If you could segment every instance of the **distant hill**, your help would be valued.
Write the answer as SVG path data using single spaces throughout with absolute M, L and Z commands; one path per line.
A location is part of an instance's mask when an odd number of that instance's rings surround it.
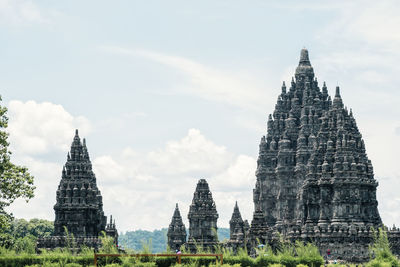
M 163 228 L 160 230 L 149 231 L 145 230 L 128 231 L 125 233 L 121 233 L 119 237 L 119 243 L 121 247 L 134 249 L 135 251 L 139 251 L 143 249 L 143 245 L 148 246 L 151 239 L 151 248 L 153 253 L 157 253 L 162 252 L 166 250 L 167 242 L 167 234 L 168 228 Z M 230 232 L 229 228 L 219 228 L 217 232 L 218 232 L 218 237 L 220 241 L 222 241 L 229 238 L 229 234 Z

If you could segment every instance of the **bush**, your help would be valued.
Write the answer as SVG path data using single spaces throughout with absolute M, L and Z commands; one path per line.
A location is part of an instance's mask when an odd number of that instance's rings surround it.
M 268 266 L 273 264 L 277 264 L 279 263 L 279 259 L 274 255 L 269 255 L 271 256 L 260 256 L 256 258 L 255 262 L 255 266 L 259 267 Z
M 233 264 L 235 265 L 227 264 L 222 264 L 224 265 L 216 264 L 210 264 L 209 267 L 243 267 L 239 264 Z
M 56 267 L 63 266 L 67 266 L 67 264 L 75 264 L 75 266 L 88 266 L 93 265 L 94 261 L 93 256 L 76 256 L 61 254 L 53 253 L 49 253 L 44 255 L 21 255 L 17 256 L 13 255 L 0 257 L 0 266 L 5 267 L 30 266 L 34 265 L 43 266 L 52 266 L 52 264 L 57 264 Z
M 223 263 L 229 264 L 233 265 L 240 264 L 241 267 L 247 267 L 247 266 L 251 267 L 256 266 L 255 264 L 255 260 L 252 258 L 248 256 L 244 256 L 232 256 L 224 257 L 223 259 Z
M 288 267 L 296 267 L 299 262 L 299 259 L 294 257 L 295 256 L 284 255 L 282 255 L 279 257 L 279 261 L 281 265 Z
M 176 257 L 157 257 L 155 260 L 156 265 L 159 267 L 167 267 L 172 266 L 177 262 Z
M 398 261 L 394 259 L 393 261 L 385 261 L 377 259 L 373 259 L 375 260 L 372 260 L 365 265 L 368 267 L 390 267 L 399 266 L 399 262 Z
M 320 257 L 299 257 L 298 259 L 298 263 L 303 265 L 315 267 L 320 267 L 318 266 L 324 265 L 324 261 L 322 256 L 318 256 Z

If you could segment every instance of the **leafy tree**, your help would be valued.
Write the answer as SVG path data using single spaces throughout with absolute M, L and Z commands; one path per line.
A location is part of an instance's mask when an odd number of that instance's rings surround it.
M 4 230 L 0 237 L 0 245 L 13 250 L 18 253 L 24 252 L 29 253 L 33 253 L 34 251 L 36 241 L 38 237 L 49 236 L 53 234 L 54 230 L 54 226 L 52 221 L 42 219 L 38 219 L 34 218 L 29 221 L 22 219 L 14 219 L 8 228 Z
M 38 237 L 51 236 L 54 230 L 54 225 L 52 221 L 41 219 L 34 218 L 29 221 L 28 221 L 24 219 L 14 219 L 10 226 L 8 231 L 13 237 L 18 238 L 22 238 L 26 236 L 30 235 L 37 238 Z
M 390 244 L 388 238 L 387 234 L 387 230 L 384 226 L 383 228 L 378 228 L 378 230 L 373 230 L 373 236 L 374 240 L 373 244 L 369 248 L 370 254 L 373 259 L 367 264 L 368 267 L 377 266 L 386 266 L 399 267 L 400 263 L 396 256 L 392 253 Z
M 27 201 L 34 196 L 33 176 L 30 175 L 26 167 L 16 165 L 11 162 L 10 157 L 11 153 L 8 149 L 9 144 L 8 141 L 8 134 L 5 130 L 8 125 L 8 117 L 6 116 L 7 108 L 0 105 L 0 235 L 8 227 L 12 219 L 12 215 L 6 212 L 5 208 L 12 204 L 16 198 L 22 198 Z

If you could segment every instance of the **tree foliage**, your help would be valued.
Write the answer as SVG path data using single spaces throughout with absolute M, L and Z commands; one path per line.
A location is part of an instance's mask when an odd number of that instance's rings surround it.
M 22 198 L 27 201 L 33 197 L 35 187 L 33 184 L 33 176 L 30 175 L 26 167 L 16 165 L 12 163 L 10 157 L 11 153 L 8 149 L 9 144 L 8 139 L 8 133 L 5 131 L 8 125 L 7 108 L 0 105 L 0 235 L 8 227 L 13 215 L 6 212 L 5 208 L 12 204 L 16 198 Z
M 163 229 L 151 231 L 143 230 L 128 231 L 120 234 L 119 238 L 119 242 L 124 248 L 128 248 L 137 251 L 142 250 L 144 244 L 148 244 L 151 240 L 152 245 L 151 250 L 153 253 L 157 253 L 162 252 L 166 250 L 167 242 L 167 234 L 168 228 L 161 228 Z M 218 228 L 217 232 L 219 240 L 224 240 L 229 239 L 230 232 L 229 228 Z M 187 230 L 187 237 L 189 234 Z
M 42 219 L 38 219 L 34 218 L 29 221 L 22 219 L 15 219 L 11 222 L 9 227 L 3 231 L 3 232 L 0 236 L 0 245 L 6 248 L 15 250 L 18 253 L 22 252 L 33 253 L 34 251 L 36 241 L 38 237 L 51 236 L 54 231 L 54 226 L 52 221 Z

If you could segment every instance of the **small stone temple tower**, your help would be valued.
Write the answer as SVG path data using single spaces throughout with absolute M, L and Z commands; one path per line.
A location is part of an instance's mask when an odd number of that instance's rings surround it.
M 68 232 L 76 237 L 81 236 L 88 236 L 97 237 L 101 231 L 105 231 L 106 223 L 106 216 L 104 216 L 102 198 L 100 191 L 97 187 L 95 175 L 92 170 L 92 166 L 84 138 L 82 143 L 78 134 L 77 129 L 72 143 L 70 152 L 68 152 L 67 161 L 62 170 L 62 177 L 56 193 L 56 203 L 54 207 L 55 212 L 54 231 L 54 235 L 59 236 L 64 235 L 64 227 L 68 228 Z
M 236 239 L 237 235 L 241 232 L 243 232 L 244 222 L 241 216 L 237 202 L 236 200 L 235 206 L 233 211 L 232 216 L 229 222 L 230 226 L 230 239 Z
M 218 214 L 216 208 L 216 206 L 211 194 L 208 183 L 205 179 L 200 179 L 197 185 L 195 190 L 193 199 L 190 208 L 188 216 L 189 222 L 189 237 L 187 245 L 190 251 L 196 251 L 196 245 L 208 249 L 213 250 L 214 246 L 218 244 L 217 228 L 217 224 Z
M 244 248 L 246 242 L 249 229 L 249 225 L 247 221 L 243 221 L 238 205 L 236 201 L 233 213 L 230 222 L 229 220 L 230 228 L 230 238 L 228 242 L 228 247 L 230 247 L 235 251 L 237 251 L 239 247 L 240 248 Z
M 114 243 L 118 245 L 118 232 L 116 227 L 115 218 L 113 222 L 112 217 L 112 215 L 110 215 L 110 219 L 108 224 L 106 226 L 105 231 L 107 236 L 115 237 L 114 238 Z
M 167 234 L 168 240 L 168 245 L 170 249 L 174 250 L 178 249 L 179 250 L 182 245 L 186 243 L 186 237 L 187 237 L 185 225 L 183 223 L 181 215 L 177 204 L 176 203 L 176 207 L 170 224 L 168 230 Z

